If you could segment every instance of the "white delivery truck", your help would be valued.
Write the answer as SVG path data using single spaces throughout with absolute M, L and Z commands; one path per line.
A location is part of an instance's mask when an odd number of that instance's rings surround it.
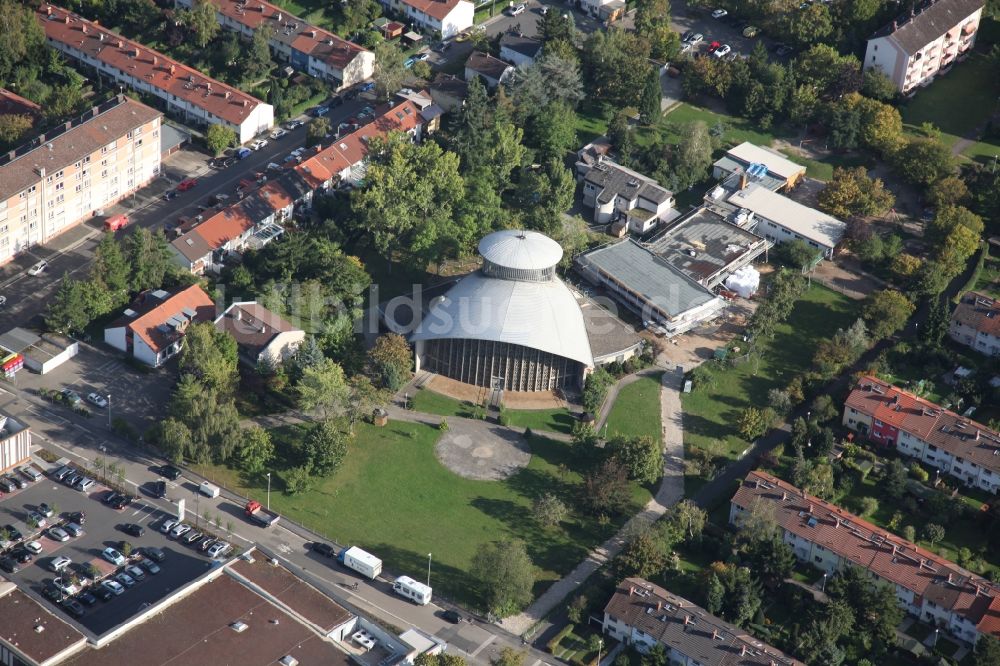
M 339 553 L 338 560 L 345 566 L 352 569 L 373 580 L 378 577 L 382 569 L 382 561 L 373 555 L 357 547 L 348 547 Z
M 394 592 L 414 602 L 419 605 L 425 605 L 431 602 L 432 594 L 432 588 L 413 579 L 407 576 L 400 576 L 394 581 L 393 588 Z
M 199 484 L 199 491 L 201 494 L 211 498 L 217 498 L 220 494 L 220 488 L 216 485 L 206 481 Z

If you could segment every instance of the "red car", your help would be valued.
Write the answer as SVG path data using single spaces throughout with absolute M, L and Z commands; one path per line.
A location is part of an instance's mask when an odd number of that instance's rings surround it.
M 197 179 L 185 179 L 179 183 L 176 189 L 180 192 L 184 192 L 189 190 L 193 188 L 197 185 Z
M 707 52 L 712 53 L 716 50 L 721 46 L 721 43 L 717 41 L 713 41 L 708 47 Z

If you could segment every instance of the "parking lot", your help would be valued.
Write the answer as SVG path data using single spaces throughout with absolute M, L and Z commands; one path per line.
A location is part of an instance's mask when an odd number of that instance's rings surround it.
M 166 509 L 170 504 L 144 496 L 136 498 L 121 510 L 115 510 L 101 501 L 112 491 L 98 482 L 85 494 L 47 476 L 23 489 L 0 497 L 0 528 L 10 524 L 23 534 L 23 543 L 37 541 L 42 549 L 30 562 L 19 565 L 20 571 L 2 574 L 72 622 L 67 611 L 41 594 L 60 575 L 49 571 L 57 557 L 68 557 L 72 562 L 62 574 L 64 584 L 75 577 L 84 589 L 89 585 L 98 585 L 100 580 L 113 577 L 123 570 L 101 555 L 108 546 L 122 551 L 124 540 L 131 544 L 131 566 L 143 550 L 150 547 L 159 549 L 165 554 L 156 574 L 142 567 L 145 576 L 119 595 L 104 601 L 77 594 L 84 612 L 76 621 L 92 634 L 103 634 L 206 572 L 213 564 L 212 559 L 197 548 L 163 534 L 157 529 L 164 519 L 172 517 Z M 73 512 L 85 512 L 81 535 L 60 542 L 50 531 L 52 527 L 66 524 Z M 44 503 L 53 511 L 43 529 L 31 528 L 29 514 Z M 127 534 L 122 528 L 129 523 L 141 525 L 145 531 L 138 537 Z

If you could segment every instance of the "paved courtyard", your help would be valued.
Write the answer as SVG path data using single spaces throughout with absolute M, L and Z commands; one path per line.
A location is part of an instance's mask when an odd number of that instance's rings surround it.
M 451 424 L 450 429 L 439 440 L 435 447 L 435 454 L 439 461 L 453 472 L 463 477 L 476 480 L 501 480 L 509 477 L 528 465 L 532 454 L 527 442 L 517 431 L 493 425 L 467 420 Z

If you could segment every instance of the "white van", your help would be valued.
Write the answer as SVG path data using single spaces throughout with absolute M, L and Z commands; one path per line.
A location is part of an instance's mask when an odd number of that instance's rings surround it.
M 407 576 L 400 576 L 395 581 L 393 585 L 393 591 L 400 595 L 413 601 L 419 605 L 425 605 L 431 602 L 432 594 L 432 588 L 417 581 Z
M 206 481 L 199 485 L 199 492 L 204 495 L 211 498 L 217 498 L 220 494 L 220 488 L 213 484 Z

